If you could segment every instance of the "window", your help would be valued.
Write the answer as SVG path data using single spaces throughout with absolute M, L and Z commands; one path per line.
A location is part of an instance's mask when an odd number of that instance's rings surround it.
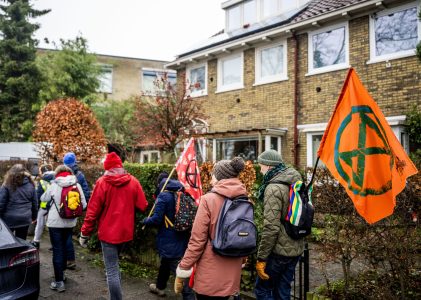
M 226 91 L 231 90 L 243 88 L 243 52 L 236 54 L 232 55 L 221 58 L 218 61 L 218 92 Z
M 287 80 L 286 61 L 287 63 L 286 52 L 286 42 L 280 44 L 268 46 L 256 49 L 256 68 L 255 72 L 256 76 L 255 80 L 256 84 L 260 84 L 283 80 Z
M 187 68 L 187 87 L 185 88 L 190 88 L 190 96 L 193 97 L 198 96 L 202 96 L 207 94 L 207 64 L 205 63 L 206 64 L 196 65 Z
M 319 73 L 348 68 L 349 66 L 348 34 L 348 24 L 342 24 L 309 33 L 309 73 Z
M 245 25 L 249 25 L 257 22 L 257 17 L 256 8 L 257 0 L 249 0 L 227 9 L 226 15 L 227 19 L 227 32 L 240 28 L 245 27 Z
M 158 151 L 141 151 L 140 158 L 140 163 L 159 163 L 160 161 L 160 152 Z
M 420 24 L 417 17 L 417 10 L 416 3 L 412 3 L 412 4 L 381 12 L 375 15 L 370 18 L 370 61 L 380 61 L 402 57 L 411 55 L 415 55 L 415 49 L 420 37 Z
M 168 82 L 174 87 L 175 87 L 176 83 L 176 72 L 167 70 L 161 70 L 149 69 L 145 68 L 143 69 L 142 70 L 142 90 L 145 94 L 154 95 L 156 94 L 158 90 L 163 91 L 163 87 L 159 87 L 154 83 L 158 80 L 163 78 L 162 77 L 166 74 Z
M 249 137 L 251 138 L 226 139 L 216 140 L 216 160 L 228 159 L 232 159 L 236 156 L 240 156 L 245 160 L 253 160 L 253 161 L 257 159 L 258 143 L 257 137 Z
M 98 92 L 103 93 L 107 93 L 111 94 L 112 92 L 113 66 L 111 65 L 102 65 L 100 67 L 101 69 L 101 73 L 99 77 L 100 85 L 98 91 Z
M 264 19 L 274 15 L 277 14 L 278 10 L 278 6 L 279 2 L 278 0 L 262 0 L 262 19 Z

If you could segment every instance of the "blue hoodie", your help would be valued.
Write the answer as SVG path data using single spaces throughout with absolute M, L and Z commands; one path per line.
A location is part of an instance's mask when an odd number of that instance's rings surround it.
M 76 164 L 70 167 L 72 170 L 77 179 L 77 181 L 81 186 L 87 203 L 89 201 L 91 194 L 91 190 L 84 175 L 79 169 L 77 165 Z
M 169 258 L 182 258 L 187 247 L 190 236 L 190 232 L 177 232 L 171 227 L 166 228 L 164 219 L 166 215 L 172 223 L 174 223 L 175 209 L 175 192 L 183 190 L 183 186 L 179 181 L 170 179 L 168 182 L 164 192 L 160 193 L 156 201 L 153 215 L 142 222 L 146 225 L 154 225 L 159 227 L 159 230 L 156 239 L 157 246 L 160 257 Z M 160 191 L 166 179 L 163 179 L 158 187 Z

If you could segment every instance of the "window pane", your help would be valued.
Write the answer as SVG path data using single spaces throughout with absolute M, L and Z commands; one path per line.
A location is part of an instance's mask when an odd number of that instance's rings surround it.
M 278 0 L 263 0 L 263 18 L 265 18 L 276 14 L 278 10 Z
M 155 91 L 155 87 L 154 82 L 156 79 L 156 72 L 152 71 L 143 71 L 143 77 L 142 90 L 145 92 L 151 93 Z
M 278 137 L 271 137 L 270 140 L 270 148 L 273 150 L 279 151 L 278 146 Z
M 402 51 L 415 49 L 418 39 L 417 28 L 418 24 L 417 19 L 417 10 L 415 6 L 414 8 L 408 9 L 385 16 L 380 17 L 375 19 L 375 31 L 376 55 L 378 56 Z
M 261 77 L 271 76 L 281 74 L 283 69 L 283 46 L 278 46 L 276 47 L 264 49 L 261 52 Z
M 346 55 L 345 30 L 345 26 L 337 29 L 321 33 L 314 35 L 312 39 L 313 43 L 313 68 L 318 68 L 337 64 L 346 63 Z
M 292 10 L 296 8 L 297 6 L 296 0 L 281 0 L 281 11 L 284 13 Z
M 244 13 L 243 11 L 244 17 L 243 24 L 252 24 L 256 22 L 257 21 L 256 8 L 256 2 L 257 1 L 253 0 L 244 3 Z
M 112 93 L 112 66 L 101 66 L 101 73 L 99 77 L 99 78 L 100 83 L 99 92 L 108 93 Z
M 150 161 L 148 162 L 153 163 L 158 163 L 159 161 L 158 152 L 151 152 L 150 155 Z
M 222 84 L 225 85 L 233 84 L 237 83 L 241 83 L 241 56 L 230 59 L 227 59 L 222 62 Z
M 193 69 L 190 70 L 190 83 L 192 92 L 195 91 L 201 91 L 205 89 L 205 66 L 201 67 Z
M 317 152 L 319 148 L 322 137 L 322 135 L 313 135 L 312 138 L 312 150 L 313 166 L 311 167 L 314 167 L 314 165 L 317 159 Z M 319 159 L 318 167 L 322 167 L 325 166 L 323 162 L 320 160 Z
M 246 160 L 256 160 L 257 156 L 256 157 L 257 152 L 258 142 L 256 138 L 251 140 L 217 140 L 217 160 L 227 159 L 231 159 L 236 156 L 240 156 Z
M 228 10 L 228 30 L 231 30 L 239 28 L 241 25 L 240 19 L 241 15 L 241 13 L 240 6 L 238 5 L 234 7 L 229 9 Z

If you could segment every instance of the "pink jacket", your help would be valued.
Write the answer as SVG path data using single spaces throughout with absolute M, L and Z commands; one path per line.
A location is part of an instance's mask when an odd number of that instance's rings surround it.
M 211 241 L 214 238 L 217 220 L 224 201 L 223 197 L 215 193 L 208 193 L 202 197 L 193 226 L 191 237 L 186 251 L 182 260 L 178 267 L 183 270 L 188 270 L 196 264 L 193 289 L 200 294 L 210 296 L 229 296 L 238 292 L 240 288 L 242 258 L 231 258 L 221 256 L 213 252 Z M 248 195 L 245 187 L 238 178 L 218 180 L 213 189 L 218 193 L 231 198 L 242 195 Z

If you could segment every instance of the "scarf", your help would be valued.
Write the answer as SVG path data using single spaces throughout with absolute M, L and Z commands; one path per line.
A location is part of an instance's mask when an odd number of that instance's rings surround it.
M 285 164 L 284 163 L 280 163 L 271 169 L 264 175 L 262 184 L 259 189 L 258 192 L 258 199 L 263 201 L 264 199 L 264 194 L 265 190 L 271 179 L 277 175 L 277 174 L 286 170 L 287 168 Z

